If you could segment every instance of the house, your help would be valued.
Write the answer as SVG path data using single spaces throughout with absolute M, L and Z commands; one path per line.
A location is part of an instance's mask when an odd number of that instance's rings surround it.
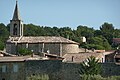
M 115 45 L 119 45 L 120 43 L 120 38 L 113 38 L 113 44 Z
M 105 57 L 103 53 L 97 53 L 91 52 L 93 53 L 82 53 L 70 54 L 66 54 L 62 57 L 64 58 L 63 62 L 66 62 L 70 63 L 68 62 L 73 63 L 80 63 L 84 61 L 87 61 L 85 60 L 91 56 L 93 56 L 97 59 L 99 59 L 99 62 L 103 63 L 105 61 Z
M 45 53 L 49 52 L 51 54 L 55 54 L 59 56 L 62 56 L 67 53 L 78 53 L 80 51 L 79 47 L 79 43 L 73 41 L 62 37 L 50 36 L 33 36 L 35 37 L 31 36 L 23 36 L 23 28 L 24 28 L 22 19 L 21 19 L 18 7 L 18 3 L 16 0 L 16 4 L 13 17 L 11 21 L 10 19 L 10 36 L 6 43 L 6 52 L 12 54 L 19 55 L 19 50 L 22 48 L 26 48 L 34 52 L 35 53 L 42 53 L 46 52 Z
M 43 74 L 51 74 L 49 75 L 56 73 L 54 72 L 60 71 L 58 70 L 62 67 L 60 65 L 62 61 L 58 59 L 55 59 L 54 57 L 54 59 L 42 57 L 35 55 L 33 57 L 29 56 L 22 56 L 6 57 L 0 57 L 0 80 L 27 80 L 27 76 L 28 77 L 32 75 Z M 54 73 L 51 73 L 52 72 Z
M 109 54 L 105 55 L 105 62 L 111 62 L 116 63 L 120 63 L 120 50 L 117 50 Z

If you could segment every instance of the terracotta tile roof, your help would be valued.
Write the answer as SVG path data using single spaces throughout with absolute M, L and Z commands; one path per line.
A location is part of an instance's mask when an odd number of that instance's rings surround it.
M 120 58 L 120 54 L 116 54 L 115 57 L 116 58 Z
M 97 58 L 98 59 L 102 58 L 104 55 L 101 53 L 75 53 L 73 54 L 66 54 L 63 56 L 64 60 L 63 62 L 71 62 L 79 63 L 85 61 L 88 57 L 93 56 Z M 72 57 L 73 57 L 73 61 L 72 62 Z
M 76 44 L 80 44 L 78 43 L 73 41 L 62 37 L 48 36 L 35 36 L 37 37 L 29 36 L 28 37 L 26 36 L 22 37 L 10 37 L 8 41 L 7 39 L 8 44 L 9 42 L 14 43 L 14 42 L 21 43 L 67 43 Z
M 120 38 L 113 38 L 113 43 L 120 43 Z

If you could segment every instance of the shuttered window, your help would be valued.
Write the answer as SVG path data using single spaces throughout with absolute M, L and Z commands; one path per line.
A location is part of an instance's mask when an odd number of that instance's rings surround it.
M 15 64 L 13 66 L 13 72 L 18 72 L 18 66 L 19 65 Z
M 2 72 L 5 73 L 6 71 L 6 67 L 7 69 L 6 65 L 3 65 L 2 68 Z

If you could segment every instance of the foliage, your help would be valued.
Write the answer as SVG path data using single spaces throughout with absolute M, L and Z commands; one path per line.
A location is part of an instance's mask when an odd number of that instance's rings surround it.
M 0 50 L 4 50 L 4 46 L 5 46 L 3 42 L 2 42 L 0 38 Z
M 102 50 L 100 49 L 105 50 L 110 50 L 111 48 L 110 44 L 108 43 L 107 38 L 106 40 L 103 36 L 99 36 L 97 37 L 93 37 L 89 39 L 87 40 L 89 40 L 88 43 L 89 49 L 91 49 L 92 48 Z
M 98 61 L 100 60 L 95 58 L 96 57 L 90 56 L 87 60 L 80 64 L 81 66 L 81 68 L 79 72 L 80 72 L 80 74 L 92 75 L 96 75 L 101 73 L 101 66 Z
M 47 75 L 37 75 L 33 76 L 27 77 L 27 80 L 49 80 L 49 76 Z
M 81 79 L 79 80 L 120 80 L 120 76 L 113 76 L 107 77 L 105 78 L 100 75 L 80 75 Z
M 18 50 L 19 54 L 24 55 L 28 55 L 32 54 L 32 51 L 26 48 L 21 48 Z
M 78 29 L 73 30 L 69 27 L 61 27 L 63 28 L 56 27 L 42 26 L 31 24 L 24 24 L 24 36 L 61 36 L 66 38 L 77 42 L 80 43 L 80 47 L 86 48 L 89 49 L 101 49 L 110 50 L 112 45 L 113 50 L 114 49 L 118 46 L 120 45 L 115 46 L 113 45 L 112 44 L 112 39 L 115 38 L 120 38 L 120 29 L 115 29 L 113 25 L 114 24 L 111 24 L 106 22 L 104 23 L 100 26 L 100 30 L 96 30 L 87 26 L 83 26 L 81 25 L 76 28 Z M 9 23 L 6 27 L 3 23 L 0 23 L 0 37 L 1 41 L 0 45 L 4 45 L 5 47 L 5 43 L 8 38 L 9 35 L 10 25 Z M 85 37 L 87 38 L 87 42 L 86 43 L 82 43 L 81 37 Z
M 114 29 L 113 25 L 105 22 L 100 28 L 102 35 L 107 39 L 110 44 L 112 44 L 112 40 L 114 31 Z
M 6 27 L 3 23 L 0 23 L 0 50 L 3 50 L 5 46 L 5 43 L 8 37 L 9 33 Z

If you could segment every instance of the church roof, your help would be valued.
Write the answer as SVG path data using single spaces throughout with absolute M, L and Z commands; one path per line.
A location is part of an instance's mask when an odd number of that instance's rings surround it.
M 19 1 L 16 1 L 16 4 L 14 12 L 13 19 L 11 20 L 21 20 L 19 11 L 18 7 L 18 3 L 17 2 Z
M 8 44 L 9 42 L 12 43 L 16 43 L 14 42 L 21 43 L 62 43 L 75 44 L 80 44 L 76 42 L 62 37 L 50 36 L 24 36 L 22 37 L 11 37 L 7 40 Z

